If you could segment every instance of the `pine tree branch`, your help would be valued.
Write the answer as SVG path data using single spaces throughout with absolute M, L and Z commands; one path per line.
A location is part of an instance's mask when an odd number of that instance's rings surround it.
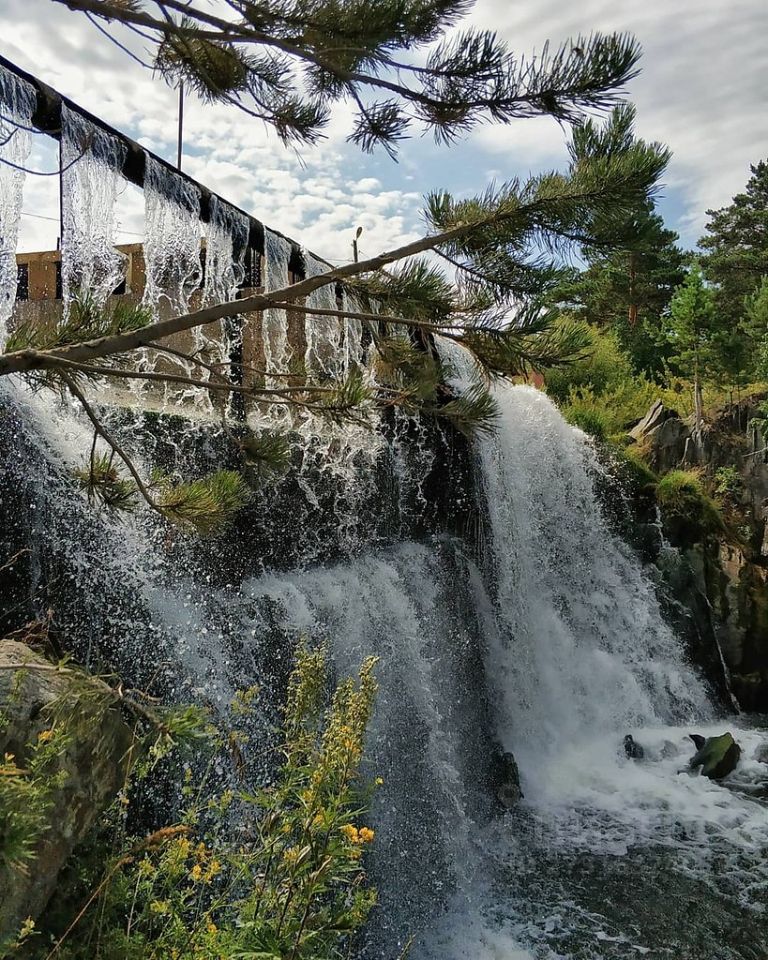
M 543 197 L 506 212 L 494 212 L 435 234 L 428 235 L 390 251 L 386 251 L 366 260 L 333 268 L 325 273 L 296 282 L 273 292 L 257 294 L 250 297 L 215 305 L 147 325 L 137 329 L 84 342 L 43 351 L 25 349 L 0 355 L 0 376 L 42 368 L 50 357 L 56 357 L 76 361 L 88 361 L 149 346 L 155 341 L 238 314 L 259 312 L 274 306 L 305 298 L 312 292 L 333 282 L 362 274 L 375 272 L 393 263 L 446 244 L 461 240 L 488 227 L 501 226 L 513 221 L 532 222 L 539 218 L 550 208 L 564 202 L 586 204 L 606 197 L 606 191 L 597 189 L 561 196 Z
M 454 330 L 463 330 L 463 324 L 449 324 L 445 325 L 384 314 L 310 307 L 296 304 L 291 302 L 275 304 L 279 308 L 289 309 L 293 312 L 297 313 L 343 319 L 354 319 L 379 323 L 388 323 L 404 327 L 412 327 L 460 341 L 461 337 L 449 331 Z
M 422 90 L 384 77 L 374 69 L 366 73 L 329 56 L 337 48 L 321 42 L 334 36 L 326 24 L 312 32 L 308 18 L 298 17 L 298 34 L 315 34 L 311 41 L 299 42 L 280 35 L 279 29 L 267 33 L 245 20 L 238 23 L 193 6 L 185 0 L 155 1 L 165 17 L 161 20 L 134 6 L 105 0 L 55 0 L 75 10 L 155 31 L 159 53 L 171 37 L 185 45 L 194 42 L 210 45 L 209 52 L 237 61 L 248 76 L 258 79 L 258 73 L 238 48 L 251 45 L 273 49 L 318 70 L 317 88 L 308 92 L 324 113 L 302 121 L 295 113 L 281 116 L 279 102 L 261 118 L 274 125 L 286 140 L 290 134 L 311 142 L 324 122 L 328 103 L 346 93 L 358 99 L 360 126 L 373 135 L 371 142 L 361 131 L 356 138 L 365 150 L 378 141 L 390 150 L 410 121 L 400 110 L 402 100 L 420 107 L 419 119 L 434 129 L 439 138 L 449 140 L 482 119 L 501 123 L 515 116 L 552 115 L 572 122 L 587 108 L 604 108 L 617 98 L 621 86 L 633 77 L 640 50 L 630 37 L 616 34 L 606 39 L 598 34 L 564 45 L 551 54 L 546 44 L 539 58 L 516 61 L 494 34 L 468 34 L 438 48 L 425 68 L 389 59 L 389 68 L 422 79 Z M 378 108 L 386 108 L 386 103 L 367 108 L 360 102 L 355 86 L 395 94 L 390 120 L 395 134 L 376 136 Z M 405 34 L 381 37 L 348 63 L 385 64 L 380 48 L 415 45 Z M 242 100 L 214 83 L 209 88 L 215 98 L 226 99 L 247 110 Z M 201 56 L 187 58 L 186 67 L 198 71 L 203 64 Z M 236 92 L 254 94 L 252 83 L 244 83 Z M 289 81 L 298 98 L 305 96 L 299 85 Z M 180 22 L 171 18 L 167 7 L 181 15 Z M 325 91 L 322 77 L 333 78 Z M 175 65 L 183 72 L 185 63 Z
M 176 383 L 196 387 L 201 389 L 229 393 L 238 393 L 252 397 L 290 396 L 296 393 L 328 394 L 333 392 L 333 388 L 309 385 L 279 388 L 261 388 L 223 382 L 214 382 L 168 373 L 160 373 L 153 371 L 138 371 L 115 367 L 106 367 L 66 360 L 59 358 L 50 358 L 46 363 L 46 369 L 56 370 L 69 369 L 76 370 L 96 376 L 109 377 L 115 379 L 130 379 L 164 383 Z
M 77 384 L 74 378 L 61 369 L 59 375 L 82 408 L 91 422 L 96 432 L 121 460 L 127 468 L 133 479 L 140 494 L 150 507 L 161 515 L 165 516 L 162 507 L 155 501 L 129 456 L 105 428 Z

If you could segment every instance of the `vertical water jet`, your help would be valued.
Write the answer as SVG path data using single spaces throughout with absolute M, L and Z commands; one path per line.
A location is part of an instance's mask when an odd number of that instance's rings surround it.
M 306 341 L 305 362 L 307 373 L 316 376 L 338 377 L 343 373 L 341 344 L 342 338 L 342 321 L 336 317 L 307 314 L 305 321 L 305 337 Z M 335 281 L 314 291 L 307 298 L 307 307 L 321 309 L 338 310 Z M 330 268 L 328 264 L 317 259 L 305 251 L 304 254 L 306 277 L 314 277 L 327 272 Z
M 287 317 L 285 309 L 270 308 L 262 312 L 262 331 L 265 365 L 268 386 L 275 387 L 284 385 L 279 378 L 273 378 L 269 375 L 285 373 L 288 368 L 292 354 L 288 338 Z M 288 286 L 289 280 L 289 263 L 291 252 L 291 244 L 283 237 L 265 228 L 264 276 L 263 283 L 265 291 L 269 292 Z

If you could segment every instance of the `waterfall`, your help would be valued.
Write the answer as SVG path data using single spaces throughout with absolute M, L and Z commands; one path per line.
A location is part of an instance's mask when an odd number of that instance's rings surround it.
M 247 216 L 216 197 L 212 196 L 209 222 L 205 225 L 205 266 L 202 299 L 203 305 L 218 304 L 234 300 L 245 275 L 244 260 L 248 245 L 249 223 Z M 239 324 L 237 320 L 231 318 L 213 325 L 194 328 L 195 348 L 213 360 L 226 363 L 230 356 L 233 329 Z M 207 374 L 206 370 L 197 370 L 195 375 Z M 214 336 L 209 335 L 212 329 Z
M 64 304 L 79 290 L 90 294 L 98 304 L 102 304 L 123 278 L 125 259 L 113 246 L 115 206 L 118 188 L 127 151 L 125 145 L 64 104 L 62 108 L 61 152 L 63 169 L 62 184 L 62 283 Z
M 29 156 L 31 121 L 37 103 L 36 94 L 32 86 L 0 66 L 0 350 L 4 347 L 7 335 L 7 323 L 12 313 L 16 296 L 17 280 L 16 252 L 22 207 L 22 196 L 25 174 L 23 168 Z
M 305 321 L 305 337 L 306 341 L 305 366 L 308 374 L 318 377 L 328 377 L 337 378 L 344 372 L 341 364 L 344 354 L 341 348 L 341 338 L 342 324 L 339 318 L 328 316 L 307 314 Z M 331 283 L 312 292 L 307 299 L 307 306 L 311 308 L 337 310 L 336 283 Z M 305 250 L 304 257 L 307 278 L 314 277 L 327 272 L 330 268 L 328 264 L 314 257 Z
M 349 674 L 367 655 L 379 656 L 377 708 L 369 731 L 367 769 L 384 780 L 371 812 L 382 840 L 371 868 L 381 881 L 381 911 L 369 934 L 375 955 L 397 956 L 411 929 L 425 926 L 439 912 L 442 899 L 470 872 L 474 854 L 469 834 L 471 818 L 483 801 L 477 784 L 485 782 L 490 749 L 479 661 L 480 644 L 471 590 L 456 585 L 472 579 L 472 566 L 456 543 L 438 540 L 428 544 L 405 543 L 377 551 L 364 551 L 352 561 L 294 573 L 274 573 L 243 583 L 243 593 L 252 610 L 247 628 L 263 637 L 266 621 L 284 637 L 310 636 L 328 643 L 340 674 Z
M 684 660 L 678 639 L 663 619 L 652 584 L 629 549 L 610 530 L 595 495 L 594 480 L 600 470 L 593 447 L 585 436 L 568 425 L 547 397 L 534 388 L 498 386 L 494 393 L 500 412 L 497 434 L 480 442 L 479 450 L 491 531 L 495 599 L 498 612 L 492 672 L 504 699 L 504 729 L 509 731 L 508 747 L 537 760 L 531 778 L 542 773 L 544 756 L 562 757 L 569 743 L 604 732 L 700 719 L 713 713 L 699 677 Z
M 344 335 L 343 358 L 343 367 L 344 375 L 348 376 L 353 369 L 362 367 L 365 363 L 363 341 L 363 324 L 361 320 L 354 318 L 345 318 L 343 322 Z M 354 293 L 343 287 L 342 292 L 342 307 L 354 313 L 364 312 L 358 297 Z
M 0 527 L 33 546 L 30 593 L 40 611 L 55 606 L 60 632 L 107 656 L 134 686 L 160 673 L 164 695 L 222 705 L 236 688 L 258 683 L 262 689 L 264 739 L 270 736 L 295 644 L 302 635 L 327 644 L 338 674 L 352 673 L 366 655 L 378 655 L 379 694 L 368 742 L 366 771 L 385 780 L 369 814 L 377 836 L 368 866 L 380 899 L 358 957 L 393 960 L 413 935 L 413 960 L 626 960 L 640 956 L 714 960 L 755 960 L 768 950 L 759 910 L 768 904 L 768 816 L 758 793 L 765 768 L 755 759 L 762 732 L 716 714 L 706 687 L 661 614 L 650 575 L 604 518 L 597 492 L 600 465 L 589 439 L 567 424 L 546 396 L 527 386 L 494 385 L 499 414 L 497 433 L 474 442 L 474 480 L 449 496 L 450 504 L 479 497 L 486 530 L 478 545 L 449 534 L 435 513 L 436 496 L 451 477 L 436 458 L 441 430 L 423 434 L 424 424 L 368 431 L 349 425 L 320 427 L 307 418 L 296 425 L 296 459 L 290 472 L 254 489 L 255 506 L 234 530 L 211 544 L 165 535 L 150 515 L 118 522 L 100 517 L 76 495 L 65 471 L 88 455 L 91 433 L 81 416 L 14 387 L 4 398 L 14 415 L 0 417 L 0 458 L 7 466 L 0 506 L 7 514 Z M 226 433 L 213 424 L 190 426 L 115 419 L 110 429 L 148 464 L 161 457 L 169 471 L 227 460 Z M 710 735 L 731 728 L 745 751 L 732 789 L 680 772 L 692 754 L 688 732 Z M 494 759 L 503 748 L 516 754 L 525 798 L 508 813 L 494 799 Z M 630 731 L 647 751 L 642 764 L 624 756 L 621 739 Z M 442 347 L 459 380 L 472 376 L 463 353 Z M 720 953 L 706 952 L 712 937 L 723 937 Z M 403 488 L 416 491 L 406 509 L 401 501 Z
M 145 303 L 157 312 L 163 300 L 180 313 L 188 312 L 190 295 L 199 286 L 201 274 L 200 191 L 186 180 L 151 155 L 147 154 L 144 184 L 145 206 L 145 236 L 144 251 L 146 271 Z
M 288 337 L 287 315 L 285 310 L 272 308 L 262 311 L 262 329 L 263 345 L 268 388 L 284 386 L 284 382 L 278 377 L 271 377 L 270 374 L 285 374 L 288 370 L 292 356 L 292 352 Z M 289 283 L 289 261 L 291 253 L 291 245 L 289 241 L 269 229 L 265 229 L 264 278 L 263 283 L 264 289 L 268 292 L 287 287 Z
M 249 221 L 246 215 L 238 211 L 214 195 L 211 199 L 210 218 L 205 231 L 206 247 L 205 275 L 203 287 L 203 301 L 206 305 L 220 303 L 235 299 L 238 288 L 243 281 L 245 272 L 244 259 L 247 247 L 249 230 Z

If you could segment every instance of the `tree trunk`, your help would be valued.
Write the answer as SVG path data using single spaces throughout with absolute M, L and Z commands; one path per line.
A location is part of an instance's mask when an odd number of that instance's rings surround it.
M 635 301 L 635 292 L 637 272 L 636 265 L 635 254 L 631 251 L 629 256 L 628 287 L 629 301 L 628 312 L 628 322 L 630 329 L 634 329 L 637 323 L 638 317 L 638 306 Z
M 695 426 L 696 434 L 700 436 L 703 420 L 703 397 L 701 381 L 699 376 L 698 361 L 695 366 L 694 385 L 694 400 Z

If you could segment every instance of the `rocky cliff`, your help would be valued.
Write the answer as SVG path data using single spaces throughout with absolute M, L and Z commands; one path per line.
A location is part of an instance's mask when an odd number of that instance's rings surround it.
M 662 569 L 673 592 L 697 621 L 700 635 L 711 628 L 731 694 L 743 711 L 768 712 L 768 450 L 761 428 L 760 406 L 766 396 L 754 395 L 726 407 L 697 431 L 694 425 L 658 402 L 629 434 L 652 471 L 662 477 L 678 470 L 698 471 L 703 490 L 717 498 L 721 522 L 706 524 L 696 517 L 694 509 L 668 510 L 659 497 L 660 541 L 650 553 Z M 673 551 L 663 549 L 664 543 L 671 544 Z

